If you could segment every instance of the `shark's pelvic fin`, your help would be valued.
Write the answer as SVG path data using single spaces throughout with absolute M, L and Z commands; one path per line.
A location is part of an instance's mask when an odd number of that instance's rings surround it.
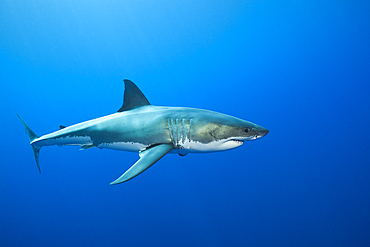
M 81 145 L 81 149 L 79 150 L 85 150 L 91 148 L 96 147 L 96 146 L 92 144 L 88 144 L 86 145 Z
M 162 144 L 155 146 L 148 149 L 144 151 L 139 153 L 140 157 L 140 159 L 132 166 L 121 176 L 110 184 L 113 185 L 125 182 L 135 177 L 145 171 L 165 155 L 173 149 L 173 146 L 169 144 Z
M 124 80 L 125 87 L 124 94 L 124 101 L 122 107 L 117 111 L 120 112 L 128 110 L 129 110 L 143 106 L 147 105 L 151 105 L 147 99 L 141 91 L 132 81 L 125 79 Z
M 21 121 L 25 129 L 29 139 L 33 152 L 35 159 L 39 172 L 40 174 L 41 172 L 39 164 L 39 154 L 41 147 L 42 146 L 37 146 L 31 143 L 36 139 L 39 138 L 24 121 L 18 114 L 17 115 Z

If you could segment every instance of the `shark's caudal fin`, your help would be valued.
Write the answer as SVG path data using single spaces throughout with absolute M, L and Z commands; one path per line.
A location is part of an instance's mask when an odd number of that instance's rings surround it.
M 117 111 L 120 112 L 130 110 L 136 108 L 147 105 L 151 105 L 147 99 L 141 91 L 132 81 L 125 79 L 124 80 L 125 87 L 124 96 L 124 101 L 122 107 Z
M 39 146 L 33 145 L 32 143 L 35 139 L 39 138 L 24 121 L 18 114 L 17 115 L 21 121 L 25 129 L 29 139 L 33 152 L 35 159 L 39 172 L 40 174 L 41 172 L 39 164 L 39 154 L 41 147 Z

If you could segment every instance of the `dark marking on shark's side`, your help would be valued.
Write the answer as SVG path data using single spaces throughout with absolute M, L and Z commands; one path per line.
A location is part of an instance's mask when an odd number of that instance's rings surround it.
M 245 141 L 254 140 L 265 136 L 269 131 L 259 125 L 234 117 L 220 113 L 201 109 L 182 107 L 164 107 L 151 105 L 139 88 L 130 80 L 124 79 L 125 87 L 123 105 L 116 113 L 70 126 L 60 125 L 60 130 L 38 137 L 19 116 L 28 136 L 39 172 L 41 172 L 39 164 L 39 152 L 41 147 L 55 145 L 61 146 L 72 145 L 78 145 L 82 150 L 95 147 L 135 152 L 139 153 L 140 159 L 120 177 L 110 184 L 117 184 L 125 182 L 139 175 L 168 153 L 178 153 L 181 157 L 191 153 L 202 153 L 222 151 L 227 150 L 241 146 Z

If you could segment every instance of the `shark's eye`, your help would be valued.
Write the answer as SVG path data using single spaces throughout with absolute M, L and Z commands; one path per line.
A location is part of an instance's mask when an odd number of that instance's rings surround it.
M 249 131 L 248 127 L 247 129 L 246 127 L 245 132 L 248 133 Z

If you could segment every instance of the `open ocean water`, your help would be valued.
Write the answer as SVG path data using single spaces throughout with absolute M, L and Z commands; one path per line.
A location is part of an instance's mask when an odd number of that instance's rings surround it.
M 0 185 L 0 246 L 282 246 L 370 246 L 370 78 L 370 1 L 271 1 L 267 0 L 233 1 L 37 1 L 1 0 L 0 5 L 0 111 L 1 124 L 0 139 L 1 160 Z M 17 112 L 38 135 L 54 132 L 61 125 L 70 125 L 116 112 L 122 104 L 124 78 L 134 81 L 153 105 L 197 107 L 225 113 L 259 124 L 271 131 L 267 136 L 230 151 L 206 154 L 190 154 L 185 157 L 170 153 L 141 175 L 126 183 L 113 186 L 108 185 L 139 159 L 137 154 L 96 148 L 80 151 L 78 147 L 44 147 L 40 153 L 41 176 L 38 172 L 24 128 L 16 116 Z

